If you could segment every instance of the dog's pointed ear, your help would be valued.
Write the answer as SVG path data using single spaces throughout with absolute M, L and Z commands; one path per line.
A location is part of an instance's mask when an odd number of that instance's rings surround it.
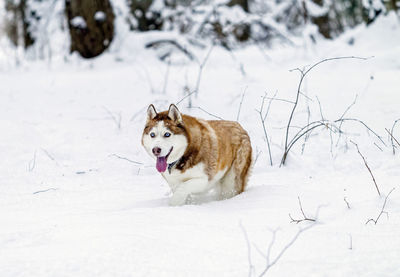
M 147 121 L 151 120 L 155 118 L 157 114 L 155 107 L 154 108 L 153 104 L 150 104 L 147 110 Z
M 176 122 L 181 123 L 183 123 L 182 116 L 180 112 L 177 107 L 173 104 L 171 104 L 169 108 L 168 114 L 168 118 L 169 117 Z

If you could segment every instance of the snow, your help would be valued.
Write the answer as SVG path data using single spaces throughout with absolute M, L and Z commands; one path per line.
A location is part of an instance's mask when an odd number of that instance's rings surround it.
M 306 1 L 305 3 L 307 10 L 311 16 L 315 17 L 319 17 L 327 14 L 328 10 L 327 7 L 323 7 L 317 4 L 312 1 Z
M 79 28 L 83 29 L 87 27 L 87 26 L 86 22 L 84 18 L 80 16 L 76 16 L 70 20 L 71 25 L 75 27 L 75 28 Z M 96 19 L 96 14 L 95 17 Z
M 12 56 L 1 53 L 0 81 L 2 85 L 0 119 L 0 223 L 0 276 L 248 276 L 249 258 L 257 276 L 264 270 L 265 260 L 259 251 L 265 254 L 272 240 L 270 260 L 274 260 L 301 228 L 306 228 L 265 276 L 399 276 L 400 240 L 397 231 L 400 227 L 400 152 L 393 155 L 391 144 L 385 131 L 399 117 L 400 26 L 394 14 L 379 19 L 369 27 L 361 26 L 344 34 L 335 41 L 320 41 L 315 45 L 266 49 L 251 46 L 231 53 L 214 46 L 203 69 L 198 99 L 193 98 L 193 105 L 225 119 L 236 120 L 242 95 L 245 90 L 239 121 L 249 133 L 257 159 L 246 191 L 230 200 L 175 207 L 168 207 L 169 188 L 140 144 L 147 106 L 152 102 L 160 111 L 183 98 L 187 86 L 191 92 L 196 84 L 199 66 L 174 52 L 170 64 L 159 61 L 154 51 L 142 47 L 147 42 L 165 37 L 174 38 L 177 34 L 152 32 L 145 34 L 125 33 L 120 31 L 109 52 L 97 59 L 85 61 L 73 54 L 64 61 L 56 56 L 50 63 L 22 61 L 21 66 L 12 66 Z M 285 128 L 292 106 L 288 102 L 273 101 L 266 122 L 274 165 L 270 166 L 265 140 L 258 113 L 264 92 L 281 99 L 294 100 L 300 74 L 288 70 L 312 65 L 326 57 L 353 56 L 372 57 L 366 60 L 349 59 L 326 62 L 313 69 L 305 81 L 300 103 L 292 126 L 304 126 L 307 121 L 307 98 L 313 120 L 322 119 L 316 95 L 320 101 L 323 118 L 334 120 L 339 118 L 357 96 L 357 100 L 345 116 L 362 120 L 382 137 L 386 146 L 357 123 L 344 123 L 345 132 L 336 147 L 338 136 L 334 133 L 332 151 L 329 129 L 323 128 L 311 134 L 302 154 L 302 140 L 291 150 L 286 166 L 279 167 L 284 145 Z M 178 105 L 182 112 L 208 119 L 215 119 L 198 108 L 189 109 L 187 99 Z M 358 144 L 374 175 L 383 196 L 378 196 L 372 178 L 350 139 Z M 307 217 L 318 219 L 315 223 L 309 222 L 291 223 L 289 214 L 295 219 L 302 219 L 298 198 Z M 378 216 L 386 196 L 395 187 L 387 202 L 384 213 L 376 225 L 365 221 Z M 201 63 L 210 48 L 192 50 Z M 400 139 L 400 129 L 396 128 L 393 134 Z M 245 233 L 249 241 L 249 253 Z
M 106 15 L 105 13 L 101 11 L 97 11 L 94 16 L 95 20 L 100 21 L 104 21 L 106 19 Z

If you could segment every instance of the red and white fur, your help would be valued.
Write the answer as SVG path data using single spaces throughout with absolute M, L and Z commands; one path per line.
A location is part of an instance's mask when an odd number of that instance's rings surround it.
M 171 104 L 168 111 L 157 113 L 153 105 L 150 105 L 147 111 L 147 119 L 142 138 L 142 143 L 148 154 L 156 159 L 156 168 L 168 183 L 173 193 L 169 203 L 173 206 L 186 204 L 190 197 L 206 193 L 212 190 L 216 191 L 219 200 L 232 197 L 244 191 L 246 186 L 252 161 L 252 150 L 249 135 L 237 122 L 221 120 L 204 120 L 181 114 L 176 106 Z

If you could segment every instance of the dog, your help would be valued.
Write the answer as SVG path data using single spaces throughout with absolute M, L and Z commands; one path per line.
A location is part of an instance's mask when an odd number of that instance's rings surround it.
M 186 204 L 190 197 L 206 193 L 214 189 L 218 200 L 230 198 L 244 191 L 247 184 L 252 162 L 252 149 L 249 135 L 238 122 L 222 120 L 205 120 L 182 114 L 174 104 L 170 105 L 169 110 L 158 113 L 152 103 L 148 108 L 146 122 L 142 137 L 142 144 L 149 155 L 156 159 L 156 168 L 168 183 L 173 194 L 169 201 L 170 206 L 178 206 Z

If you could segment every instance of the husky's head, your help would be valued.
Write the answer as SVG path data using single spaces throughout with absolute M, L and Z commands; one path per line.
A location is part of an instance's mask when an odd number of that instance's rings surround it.
M 142 143 L 148 154 L 156 159 L 156 167 L 159 172 L 164 172 L 167 168 L 168 164 L 178 161 L 183 155 L 188 145 L 187 135 L 182 116 L 177 107 L 173 104 L 171 104 L 168 111 L 157 113 L 152 103 L 148 108 L 147 113 L 147 119 L 142 138 Z

